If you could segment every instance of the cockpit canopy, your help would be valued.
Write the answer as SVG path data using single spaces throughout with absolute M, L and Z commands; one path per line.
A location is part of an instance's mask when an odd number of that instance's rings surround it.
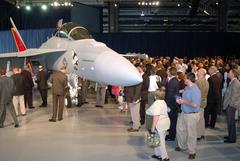
M 61 26 L 56 33 L 55 36 L 63 38 L 67 38 L 71 40 L 77 40 L 86 39 L 90 39 L 93 37 L 89 34 L 88 30 L 83 27 L 78 25 L 78 24 L 70 22 L 68 23 L 66 23 Z

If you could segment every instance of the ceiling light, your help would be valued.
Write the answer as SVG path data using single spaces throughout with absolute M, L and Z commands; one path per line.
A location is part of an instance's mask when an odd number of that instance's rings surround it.
M 53 6 L 57 7 L 57 6 L 61 5 L 59 3 L 55 1 L 53 4 Z
M 63 4 L 66 6 L 68 6 L 68 3 L 66 2 Z
M 164 22 L 168 22 L 168 19 L 164 19 Z
M 190 8 L 192 8 L 190 4 L 189 7 Z
M 217 1 L 216 3 L 217 7 L 219 3 Z
M 180 7 L 181 6 L 179 2 L 177 6 Z
M 41 8 L 43 10 L 47 10 L 47 5 L 42 5 Z
M 115 2 L 114 7 L 117 7 L 117 4 Z
M 150 5 L 155 5 L 155 2 L 154 2 Z
M 149 3 L 145 3 L 146 7 L 148 4 Z M 150 3 L 149 4 L 150 6 Z
M 160 4 L 158 0 L 156 3 L 157 6 Z
M 141 5 L 141 2 L 138 2 L 138 5 Z
M 145 5 L 145 2 L 142 2 L 142 5 Z
M 19 5 L 15 6 L 18 8 L 16 9 L 20 9 L 20 6 Z
M 204 13 L 208 15 L 210 15 L 208 11 L 206 10 L 204 10 Z
M 31 11 L 31 7 L 28 5 L 24 8 L 29 11 L 30 9 Z

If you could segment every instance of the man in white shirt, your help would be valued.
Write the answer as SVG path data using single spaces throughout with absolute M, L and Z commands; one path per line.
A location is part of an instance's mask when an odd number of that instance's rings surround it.
M 161 77 L 156 75 L 155 71 L 152 67 L 151 74 L 149 77 L 150 81 L 149 81 L 148 96 L 148 106 L 151 106 L 152 104 L 155 100 L 155 91 L 159 88 L 157 82 L 161 81 Z

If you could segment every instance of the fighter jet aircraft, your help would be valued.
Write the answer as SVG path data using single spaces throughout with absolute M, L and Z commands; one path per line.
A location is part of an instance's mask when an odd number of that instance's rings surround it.
M 116 52 L 106 46 L 104 43 L 95 41 L 86 29 L 72 22 L 66 23 L 60 26 L 60 27 L 52 37 L 42 44 L 39 49 L 27 49 L 12 19 L 10 19 L 13 27 L 12 32 L 19 52 L 11 53 L 5 53 L 0 54 L 0 66 L 6 66 L 10 60 L 12 66 L 21 64 L 23 66 L 26 59 L 31 60 L 36 60 L 40 62 L 49 70 L 59 70 L 63 65 L 67 67 L 68 73 L 74 73 L 83 78 L 94 81 L 106 83 L 111 85 L 120 86 L 129 86 L 137 84 L 142 82 L 142 78 L 140 74 L 136 68 L 125 58 Z

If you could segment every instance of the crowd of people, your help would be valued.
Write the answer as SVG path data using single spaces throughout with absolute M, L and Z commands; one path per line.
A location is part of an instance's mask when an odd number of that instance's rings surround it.
M 34 82 L 33 77 L 30 66 L 26 65 L 23 70 L 18 67 L 14 67 L 12 71 L 7 74 L 4 69 L 0 69 L 0 128 L 4 128 L 4 123 L 6 115 L 6 108 L 10 111 L 14 121 L 15 127 L 19 127 L 19 123 L 17 117 L 20 116 L 27 116 L 26 109 L 27 106 L 30 109 L 36 108 L 33 105 L 33 92 Z M 66 68 L 64 65 L 59 71 L 55 71 L 49 79 L 49 81 L 52 85 L 53 105 L 53 117 L 48 121 L 55 122 L 58 113 L 58 119 L 60 122 L 63 118 L 63 111 L 65 95 L 66 94 L 67 82 Z M 42 65 L 39 65 L 38 68 L 37 77 L 35 81 L 40 94 L 41 95 L 42 103 L 39 107 L 47 107 L 48 105 L 47 101 L 49 85 L 48 84 L 48 73 L 44 70 Z
M 146 124 L 146 114 L 152 116 L 152 123 L 148 133 L 159 135 L 161 142 L 160 146 L 155 148 L 153 158 L 165 161 L 169 160 L 165 145 L 165 141 L 176 141 L 176 151 L 188 151 L 190 160 L 196 158 L 196 152 L 197 140 L 205 139 L 205 128 L 210 128 L 214 130 L 218 114 L 226 112 L 228 129 L 228 135 L 224 138 L 224 142 L 229 143 L 236 143 L 236 123 L 235 125 L 236 112 L 240 106 L 240 85 L 239 81 L 240 77 L 240 68 L 238 59 L 224 59 L 220 57 L 208 58 L 210 57 L 199 57 L 192 59 L 173 57 L 162 57 L 145 59 L 133 58 L 130 60 L 136 67 L 143 78 L 143 82 L 134 86 L 122 87 L 112 86 L 111 90 L 108 90 L 108 85 L 100 82 L 96 83 L 96 107 L 103 108 L 108 99 L 107 95 L 111 92 L 116 103 L 120 103 L 122 107 L 122 111 L 129 109 L 130 110 L 132 126 L 126 131 L 131 132 L 138 132 L 142 125 Z M 6 109 L 9 109 L 13 118 L 15 127 L 19 127 L 17 116 L 26 116 L 26 107 L 34 109 L 32 92 L 34 84 L 29 66 L 25 66 L 23 71 L 19 68 L 13 68 L 11 77 L 6 76 L 6 72 L 1 68 L 0 73 L 0 127 L 3 128 L 6 114 Z M 53 113 L 49 121 L 54 122 L 63 120 L 64 99 L 68 88 L 68 80 L 66 70 L 64 66 L 58 71 L 54 72 L 49 78 L 42 65 L 39 65 L 37 75 L 36 83 L 42 99 L 42 104 L 38 107 L 47 107 L 48 103 L 47 99 L 49 86 L 48 82 L 51 83 L 53 102 Z M 78 83 L 79 87 L 78 106 L 81 106 L 86 103 L 86 95 L 89 82 L 79 77 Z
M 133 126 L 127 131 L 132 132 L 138 132 L 141 124 L 145 124 L 139 120 L 144 120 L 145 104 L 148 108 L 146 113 L 153 116 L 152 122 L 152 126 L 149 130 L 150 134 L 157 133 L 161 141 L 160 147 L 155 148 L 153 158 L 166 161 L 169 160 L 165 146 L 165 141 L 176 141 L 176 151 L 188 151 L 189 155 L 189 159 L 195 159 L 196 155 L 197 140 L 205 139 L 205 128 L 210 128 L 214 130 L 217 118 L 217 115 L 226 112 L 228 135 L 224 139 L 225 143 L 236 143 L 236 127 L 235 120 L 237 115 L 236 112 L 240 106 L 240 85 L 239 81 L 240 77 L 240 68 L 238 59 L 233 59 L 225 60 L 220 57 L 211 58 L 205 57 L 199 57 L 192 59 L 183 59 L 176 57 L 172 58 L 168 57 L 161 57 L 147 60 L 133 59 L 130 61 L 136 66 L 143 77 L 143 82 L 137 85 L 125 88 L 125 93 L 126 101 L 129 105 Z M 160 100 L 159 93 L 164 93 L 165 97 Z M 141 101 L 144 105 L 140 106 Z

